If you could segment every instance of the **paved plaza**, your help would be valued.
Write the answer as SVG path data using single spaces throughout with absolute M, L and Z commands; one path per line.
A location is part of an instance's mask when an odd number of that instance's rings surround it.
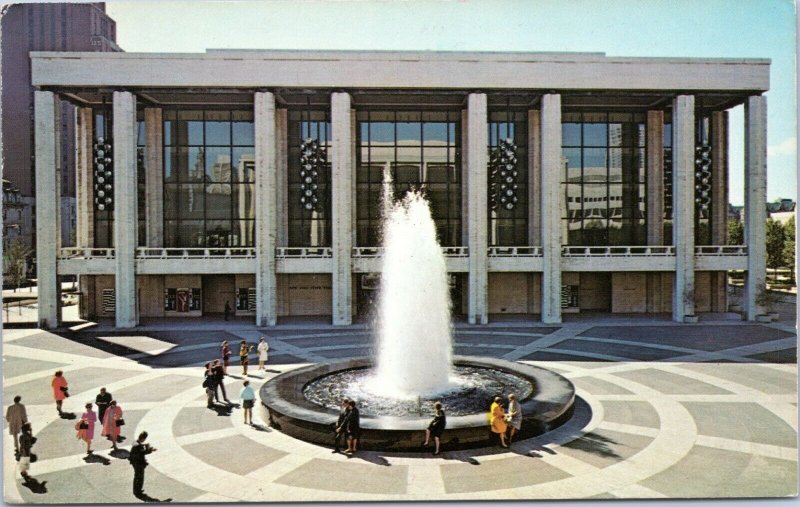
M 445 432 L 443 454 L 360 452 L 350 458 L 287 436 L 265 425 L 245 426 L 240 408 L 216 411 L 205 408 L 201 364 L 218 356 L 221 340 L 256 342 L 261 333 L 268 335 L 271 348 L 267 374 L 250 369 L 256 387 L 279 373 L 305 364 L 368 355 L 372 337 L 365 325 L 343 328 L 299 322 L 264 331 L 244 322 L 166 321 L 123 332 L 100 326 L 77 331 L 47 332 L 35 329 L 5 329 L 3 335 L 4 403 L 21 394 L 38 441 L 34 449 L 40 459 L 30 468 L 40 487 L 25 486 L 16 472 L 12 442 L 3 438 L 5 502 L 88 503 L 137 502 L 131 491 L 133 470 L 125 457 L 138 432 L 147 430 L 157 451 L 149 456 L 144 489 L 152 497 L 176 502 L 554 499 L 745 497 L 791 496 L 797 494 L 797 391 L 796 336 L 791 322 L 752 324 L 721 317 L 692 326 L 651 319 L 575 319 L 562 325 L 547 327 L 524 322 L 497 323 L 487 326 L 457 325 L 455 353 L 520 361 L 555 370 L 575 383 L 578 398 L 573 418 L 557 430 L 513 444 L 510 450 L 495 448 L 448 451 Z M 79 415 L 104 385 L 123 408 L 126 423 L 121 451 L 110 453 L 110 441 L 94 440 L 95 457 L 85 460 L 84 446 L 75 438 L 74 421 L 58 418 L 49 383 L 56 368 L 63 370 L 72 394 L 64 408 Z M 232 401 L 241 389 L 240 366 L 231 366 L 226 384 Z

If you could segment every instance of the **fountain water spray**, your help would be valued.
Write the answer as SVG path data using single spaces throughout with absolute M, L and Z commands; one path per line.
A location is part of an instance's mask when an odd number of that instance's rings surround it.
M 392 181 L 388 170 L 384 170 L 383 207 L 383 252 L 377 328 L 376 367 L 370 390 L 395 397 L 412 397 L 431 395 L 451 388 L 452 346 L 451 306 L 445 258 L 438 242 L 429 204 L 419 191 L 409 191 L 402 200 L 392 202 Z

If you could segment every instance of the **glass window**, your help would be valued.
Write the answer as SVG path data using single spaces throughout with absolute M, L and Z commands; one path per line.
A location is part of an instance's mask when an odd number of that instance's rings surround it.
M 640 113 L 593 113 L 565 112 L 563 116 L 562 133 L 562 150 L 566 163 L 564 175 L 564 203 L 562 207 L 562 217 L 565 221 L 565 239 L 569 245 L 640 245 L 646 242 L 646 141 L 644 115 Z

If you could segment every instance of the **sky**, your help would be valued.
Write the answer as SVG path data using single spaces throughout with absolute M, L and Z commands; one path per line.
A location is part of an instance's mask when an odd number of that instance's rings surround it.
M 167 2 L 137 1 L 107 2 L 107 13 L 117 22 L 117 43 L 127 52 L 204 52 L 206 48 L 491 51 L 567 51 L 600 52 L 615 56 L 768 58 L 772 60 L 768 106 L 768 200 L 796 197 L 796 156 L 795 5 L 793 0 L 487 0 L 392 1 L 271 0 L 265 1 Z M 743 107 L 736 107 L 730 112 L 730 203 L 743 205 Z

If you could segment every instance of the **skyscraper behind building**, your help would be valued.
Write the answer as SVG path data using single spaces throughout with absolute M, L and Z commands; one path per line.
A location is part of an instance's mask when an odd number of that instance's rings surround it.
M 30 74 L 29 51 L 122 51 L 116 44 L 116 23 L 105 13 L 105 3 L 26 3 L 3 6 L 0 30 L 0 50 L 2 54 L 2 147 L 3 177 L 19 190 L 21 201 L 25 204 L 19 236 L 27 246 L 35 246 L 34 96 Z M 75 181 L 74 107 L 68 101 L 61 101 L 60 132 L 61 223 L 62 245 L 70 245 L 74 229 Z

